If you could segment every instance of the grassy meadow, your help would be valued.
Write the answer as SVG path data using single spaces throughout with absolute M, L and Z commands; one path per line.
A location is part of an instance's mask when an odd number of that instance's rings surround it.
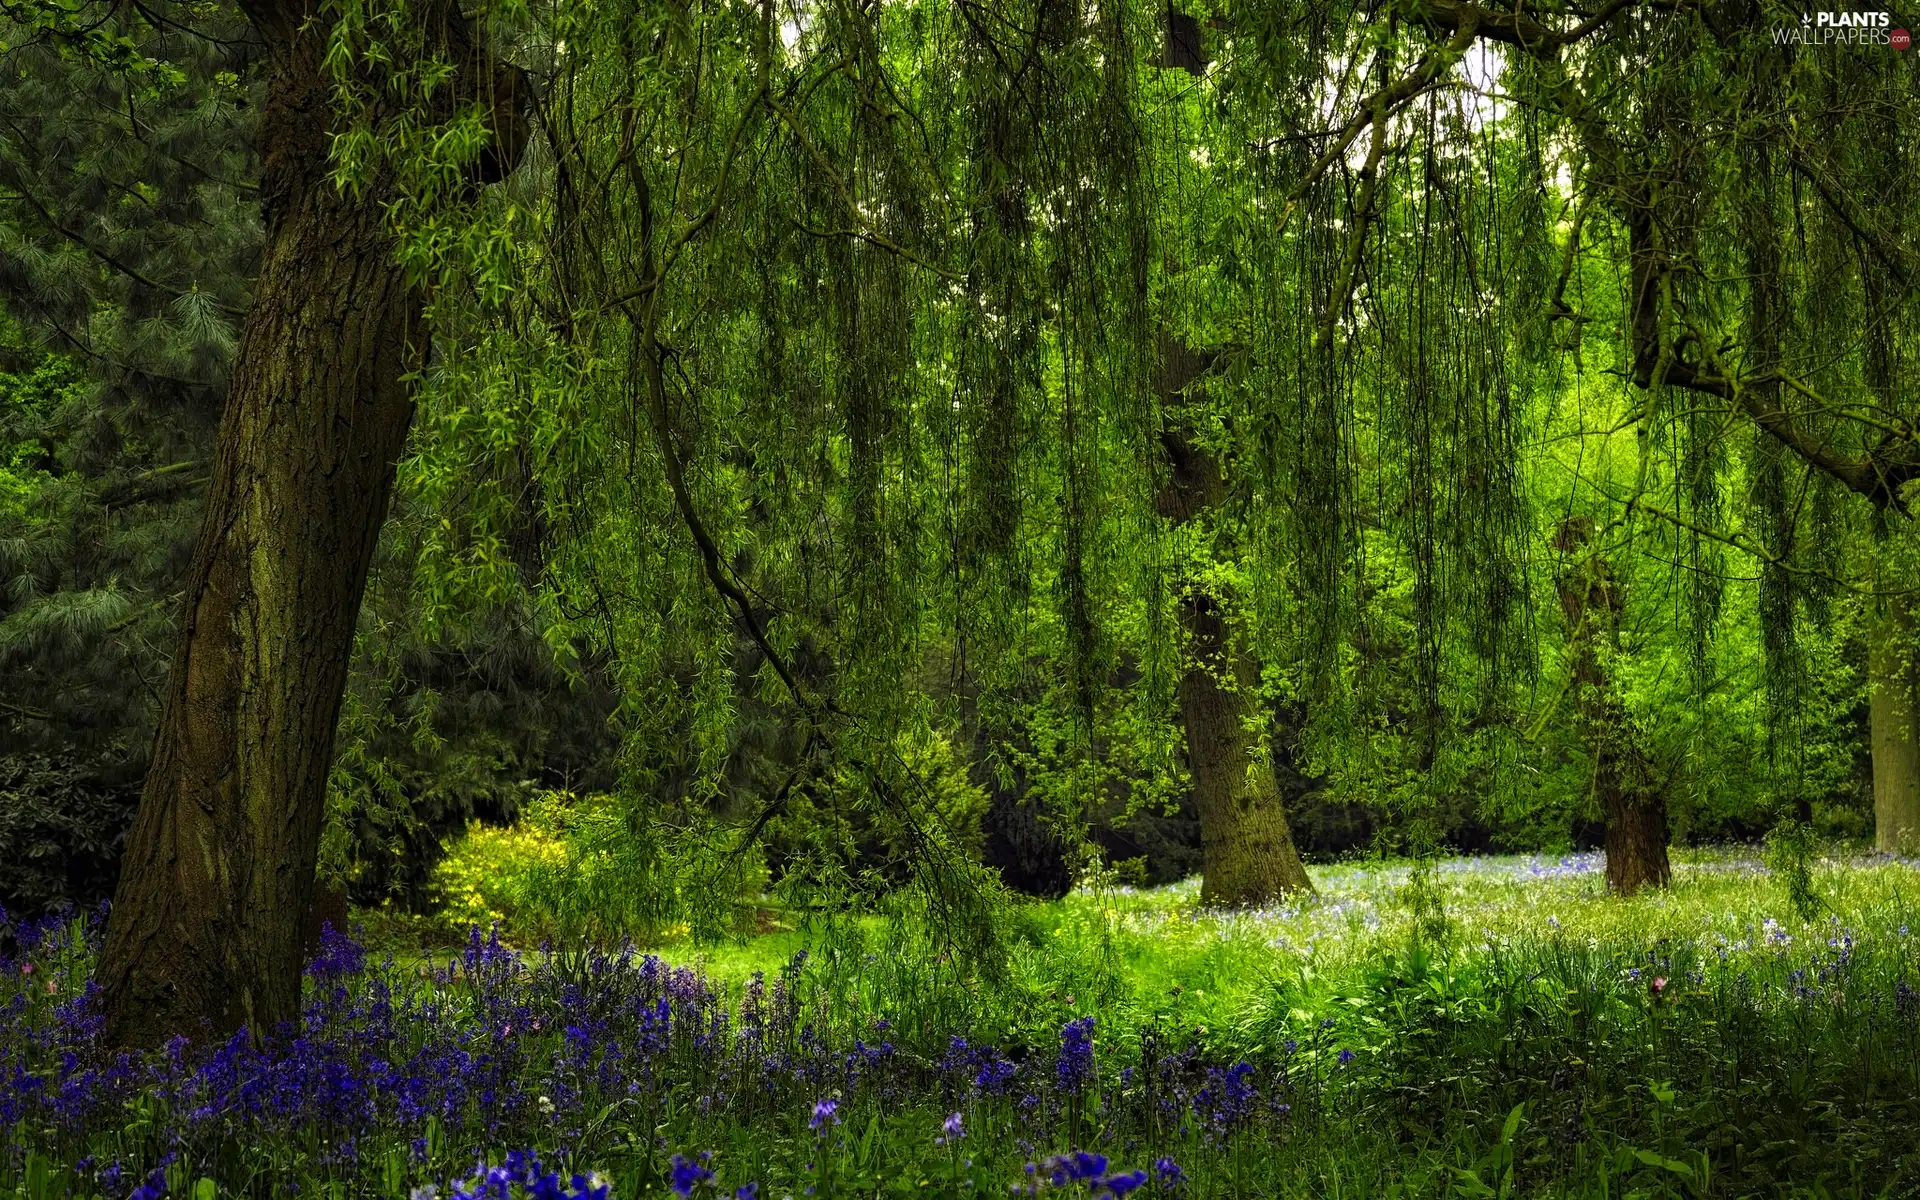
M 1003 912 L 1003 956 L 992 970 L 941 956 L 939 930 L 908 915 L 823 918 L 717 949 L 672 944 L 659 956 L 576 948 L 516 950 L 474 930 L 462 950 L 385 952 L 336 937 L 309 970 L 309 1005 L 297 1036 L 256 1049 L 244 1041 L 104 1062 L 90 1053 L 89 922 L 14 927 L 8 956 L 4 1184 L 25 1198 L 179 1194 L 484 1195 L 488 1186 L 557 1195 L 902 1196 L 1106 1195 L 1259 1196 L 1905 1196 L 1920 1188 L 1920 947 L 1912 863 L 1839 856 L 1802 863 L 1800 893 L 1749 850 L 1685 854 L 1669 891 L 1608 898 L 1596 856 L 1473 858 L 1317 867 L 1318 896 L 1264 911 L 1204 911 L 1192 883 L 1146 890 L 1108 884 Z

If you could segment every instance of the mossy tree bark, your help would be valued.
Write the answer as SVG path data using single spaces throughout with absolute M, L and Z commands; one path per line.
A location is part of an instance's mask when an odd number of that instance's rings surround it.
M 1312 885 L 1294 845 L 1270 754 L 1257 732 L 1259 666 L 1229 622 L 1225 604 L 1199 580 L 1187 580 L 1179 610 L 1189 658 L 1176 688 L 1201 830 L 1204 904 L 1226 906 L 1257 905 L 1293 891 L 1312 891 Z M 1204 522 L 1225 496 L 1220 463 L 1178 424 L 1187 411 L 1187 394 L 1207 368 L 1207 358 L 1171 338 L 1162 338 L 1159 390 L 1167 425 L 1161 437 L 1168 468 L 1157 499 L 1160 513 L 1180 525 Z
M 1920 852 L 1920 740 L 1915 727 L 1920 718 L 1920 664 L 1916 664 L 1914 617 L 1903 597 L 1888 599 L 1870 633 L 1869 651 L 1871 756 L 1874 793 L 1876 848 L 1884 852 L 1910 854 Z
M 153 754 L 111 914 L 100 966 L 108 1045 L 151 1047 L 175 1035 L 219 1036 L 244 1027 L 258 1039 L 299 1014 L 303 922 L 312 903 L 327 776 L 359 607 L 412 413 L 405 375 L 422 361 L 421 298 L 396 265 L 382 210 L 393 185 L 379 179 L 356 196 L 345 195 L 328 176 L 331 79 L 323 66 L 328 22 L 295 2 L 250 4 L 246 13 L 269 49 L 274 67 L 262 116 L 264 245 L 261 269 L 239 345 Z M 480 63 L 490 90 L 519 81 L 479 55 L 452 8 L 426 17 L 470 78 Z
M 1555 545 L 1569 563 L 1558 581 L 1559 598 L 1567 624 L 1571 662 L 1570 687 L 1576 708 L 1577 720 L 1592 759 L 1592 788 L 1605 822 L 1606 877 L 1610 891 L 1628 896 L 1646 886 L 1667 887 L 1671 878 L 1665 798 L 1608 671 L 1608 659 L 1618 648 L 1618 627 L 1623 605 L 1622 591 L 1603 555 L 1590 547 L 1592 528 L 1588 517 L 1572 517 L 1561 523 Z

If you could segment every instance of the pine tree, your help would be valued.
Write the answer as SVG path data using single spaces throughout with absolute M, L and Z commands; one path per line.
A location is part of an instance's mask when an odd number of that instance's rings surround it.
M 155 27 L 134 13 L 88 24 L 90 44 L 128 49 L 117 61 L 74 55 L 59 34 L 8 26 L 0 90 L 0 297 L 8 316 L 1 331 L 13 372 L 0 378 L 0 460 L 9 482 L 0 513 L 0 646 L 0 788 L 9 814 L 0 859 L 29 858 L 40 870 L 0 873 L 0 903 L 31 908 L 104 898 L 144 770 L 176 620 L 175 598 L 191 549 L 237 326 L 258 251 L 250 113 L 257 55 L 231 10 L 211 9 L 179 27 Z

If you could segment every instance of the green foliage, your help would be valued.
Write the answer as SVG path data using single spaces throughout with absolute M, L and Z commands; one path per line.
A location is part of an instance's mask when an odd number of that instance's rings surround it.
M 1820 911 L 1821 901 L 1814 885 L 1813 869 L 1818 848 L 1812 830 L 1805 822 L 1789 819 L 1779 822 L 1767 835 L 1765 861 L 1785 892 L 1793 910 L 1802 921 L 1811 921 Z
M 339 6 L 332 60 L 348 129 L 335 145 L 343 183 L 392 170 L 405 197 L 390 213 L 402 255 L 432 292 L 437 351 L 403 485 L 426 504 L 415 580 L 427 618 L 537 582 L 535 623 L 549 644 L 601 657 L 619 699 L 620 788 L 790 839 L 794 823 L 886 862 L 902 844 L 858 829 L 902 808 L 942 806 L 898 748 L 958 728 L 994 774 L 1062 831 L 1160 813 L 1179 792 L 1174 690 L 1183 655 L 1174 608 L 1189 580 L 1227 608 L 1265 665 L 1260 702 L 1297 710 L 1276 747 L 1329 799 L 1372 805 L 1391 844 L 1414 812 L 1454 841 L 1532 846 L 1592 836 L 1591 748 L 1574 712 L 1548 540 L 1568 512 L 1589 512 L 1627 600 L 1605 667 L 1681 830 L 1693 838 L 1757 833 L 1772 803 L 1806 800 L 1835 831 L 1863 825 L 1852 597 L 1824 583 L 1861 530 L 1835 475 L 1786 508 L 1780 429 L 1706 419 L 1715 394 L 1654 363 L 1685 354 L 1690 379 L 1729 369 L 1736 331 L 1762 369 L 1895 412 L 1904 393 L 1866 351 L 1821 367 L 1822 333 L 1845 311 L 1906 329 L 1911 307 L 1838 251 L 1885 254 L 1880 238 L 1831 201 L 1789 223 L 1765 144 L 1790 141 L 1836 179 L 1882 178 L 1851 150 L 1885 134 L 1839 94 L 1905 123 L 1888 62 L 1802 56 L 1782 81 L 1760 66 L 1764 30 L 1709 27 L 1682 13 L 1645 36 L 1626 15 L 1584 31 L 1579 52 L 1465 52 L 1358 6 L 1321 11 L 1284 36 L 1249 13 L 1207 28 L 1213 71 L 1164 70 L 1162 10 L 1124 3 L 1073 16 L 1010 0 L 983 21 L 943 4 L 825 5 L 801 15 L 705 4 L 614 20 L 593 7 L 487 9 L 489 35 L 522 47 L 544 118 L 528 168 L 491 192 L 457 186 L 486 140 L 478 113 L 437 108 L 427 84 L 440 70 L 398 4 Z M 1170 520 L 1159 493 L 1170 423 L 1225 467 L 1221 502 L 1198 520 Z M 1212 366 L 1185 398 L 1155 391 L 1170 339 L 1207 352 Z M 1661 287 L 1625 297 L 1637 242 L 1662 237 Z M 1435 84 L 1376 114 L 1366 96 L 1423 72 Z M 529 522 L 548 534 L 537 572 L 508 549 Z M 1824 149 L 1793 140 L 1814 116 L 1839 124 Z M 1716 131 L 1696 145 L 1650 108 Z M 782 827 L 759 819 L 770 804 L 807 815 Z M 1740 480 L 1753 480 L 1751 512 L 1727 507 Z M 1783 231 L 1812 221 L 1795 259 Z M 1779 99 L 1730 109 L 1725 94 Z
M 475 824 L 451 843 L 433 870 L 431 888 L 444 930 L 458 940 L 469 926 L 499 923 L 503 935 L 524 946 L 548 940 L 561 944 L 613 944 L 625 940 L 647 946 L 688 936 L 705 943 L 751 928 L 756 904 L 768 882 L 756 848 L 727 853 L 711 826 L 667 827 L 609 795 L 544 792 L 533 797 L 514 826 L 504 829 Z
M 1249 724 L 1280 765 L 1308 848 L 1556 847 L 1595 840 L 1594 731 L 1580 720 L 1553 530 L 1583 516 L 1622 602 L 1595 655 L 1681 840 L 1755 836 L 1781 807 L 1805 808 L 1826 837 L 1866 833 L 1864 671 L 1875 607 L 1915 543 L 1888 490 L 1911 468 L 1911 256 L 1848 196 L 1910 199 L 1911 71 L 1901 55 L 1784 56 L 1761 23 L 1628 10 L 1529 47 L 1444 13 L 1199 5 L 1208 70 L 1172 70 L 1161 4 L 897 3 L 479 6 L 473 35 L 513 61 L 495 101 L 529 89 L 533 147 L 495 145 L 496 113 L 447 103 L 448 61 L 411 0 L 330 3 L 335 181 L 351 194 L 391 177 L 394 247 L 430 305 L 416 426 L 362 622 L 331 787 L 321 871 L 365 899 L 423 905 L 439 841 L 478 819 L 505 824 L 538 788 L 605 794 L 564 832 L 606 902 L 578 907 L 556 883 L 545 919 L 574 933 L 729 927 L 735 860 L 844 877 L 866 898 L 903 883 L 965 927 L 995 906 L 970 890 L 990 792 L 1075 858 L 1085 834 L 1155 878 L 1194 867 L 1176 683 L 1193 664 L 1177 606 L 1216 603 L 1262 667 Z M 0 476 L 1 650 L 30 682 L 6 712 L 5 748 L 87 755 L 103 779 L 137 775 L 212 427 L 256 250 L 248 124 L 263 69 L 231 8 L 194 8 L 181 43 L 146 10 L 101 10 L 100 35 L 171 66 L 126 80 L 76 64 L 61 5 L 11 4 L 3 106 L 25 118 L 0 138 L 0 285 L 28 337 L 71 353 L 91 388 L 10 415 Z M 1166 434 L 1178 432 L 1221 469 L 1217 498 L 1184 519 L 1168 510 Z M 1164 390 L 1175 344 L 1208 361 L 1185 395 Z M 524 166 L 497 186 L 474 186 L 475 167 L 504 153 Z M 1448 923 L 1414 888 L 1431 941 Z
M 1913 1038 L 1913 868 L 1850 863 L 1816 880 L 1826 911 L 1808 921 L 1787 910 L 1755 862 L 1722 854 L 1682 857 L 1671 894 L 1622 902 L 1606 896 L 1594 861 L 1432 859 L 1423 871 L 1455 920 L 1449 933 L 1411 938 L 1421 919 L 1402 902 L 1411 864 L 1380 863 L 1321 871 L 1322 900 L 1291 910 L 1227 914 L 1199 909 L 1193 888 L 1081 890 L 1060 903 L 1019 905 L 1002 913 L 1009 969 L 992 979 L 932 952 L 940 939 L 908 906 L 863 913 L 819 908 L 799 958 L 790 934 L 716 951 L 710 963 L 740 988 L 788 996 L 824 1043 L 888 1042 L 934 1069 L 955 1033 L 1050 1071 L 1064 1022 L 1095 1016 L 1097 1056 L 1108 1072 L 1134 1071 L 1084 1113 L 1083 1146 L 1178 1160 L 1202 1194 L 1241 1198 L 1343 1191 L 1372 1196 L 1897 1195 L 1920 1172 L 1903 1112 L 1920 1086 L 1920 1043 Z M 997 1195 L 1035 1153 L 1067 1135 L 1066 1114 L 977 1093 L 962 1080 L 950 1096 L 841 1097 L 842 1140 L 822 1149 L 803 1128 L 796 1147 L 777 1113 L 750 1121 L 703 1117 L 696 1103 L 674 1108 L 663 1135 L 675 1146 L 710 1148 L 727 1180 L 800 1169 L 787 1155 L 807 1146 L 835 1155 L 834 1176 L 886 1196 L 940 1184 L 956 1166 L 932 1140 L 948 1111 L 964 1113 L 966 1177 Z M 1189 1048 L 1211 1063 L 1250 1062 L 1259 1115 L 1235 1129 L 1127 1123 L 1167 1087 L 1188 1096 L 1211 1081 L 1177 1073 Z M 626 1185 L 647 1195 L 658 1182 L 636 1168 Z
M 19 803 L 69 854 L 66 882 L 32 902 L 91 901 L 110 892 L 119 844 L 148 754 L 153 722 L 177 627 L 175 600 L 190 557 L 211 444 L 255 257 L 258 225 L 249 111 L 254 55 L 232 9 L 206 5 L 171 20 L 118 6 L 9 4 L 0 20 L 0 109 L 15 115 L 0 132 L 0 501 L 0 763 Z M 119 69 L 101 70 L 102 49 Z
M 137 787 L 104 785 L 77 766 L 38 755 L 0 756 L 0 860 L 8 865 L 0 877 L 0 909 L 31 914 L 67 902 L 103 897 L 111 892 L 126 828 L 130 824 L 138 794 Z
M 122 73 L 136 75 L 147 72 L 159 72 L 171 82 L 177 82 L 178 70 L 145 55 L 134 38 L 107 28 L 106 15 L 96 11 L 104 6 L 86 4 L 84 0 L 0 0 L 0 19 L 6 21 L 14 38 L 24 31 L 28 38 L 48 42 L 63 52 L 76 55 L 86 63 Z M 0 43 L 0 53 L 13 48 L 10 43 Z

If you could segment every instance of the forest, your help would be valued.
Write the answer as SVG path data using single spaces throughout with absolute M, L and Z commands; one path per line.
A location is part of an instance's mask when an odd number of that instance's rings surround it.
M 0 1192 L 26 1200 L 947 1197 L 1920 1197 L 1920 299 L 1920 73 L 1902 12 L 1705 0 L 0 0 Z

